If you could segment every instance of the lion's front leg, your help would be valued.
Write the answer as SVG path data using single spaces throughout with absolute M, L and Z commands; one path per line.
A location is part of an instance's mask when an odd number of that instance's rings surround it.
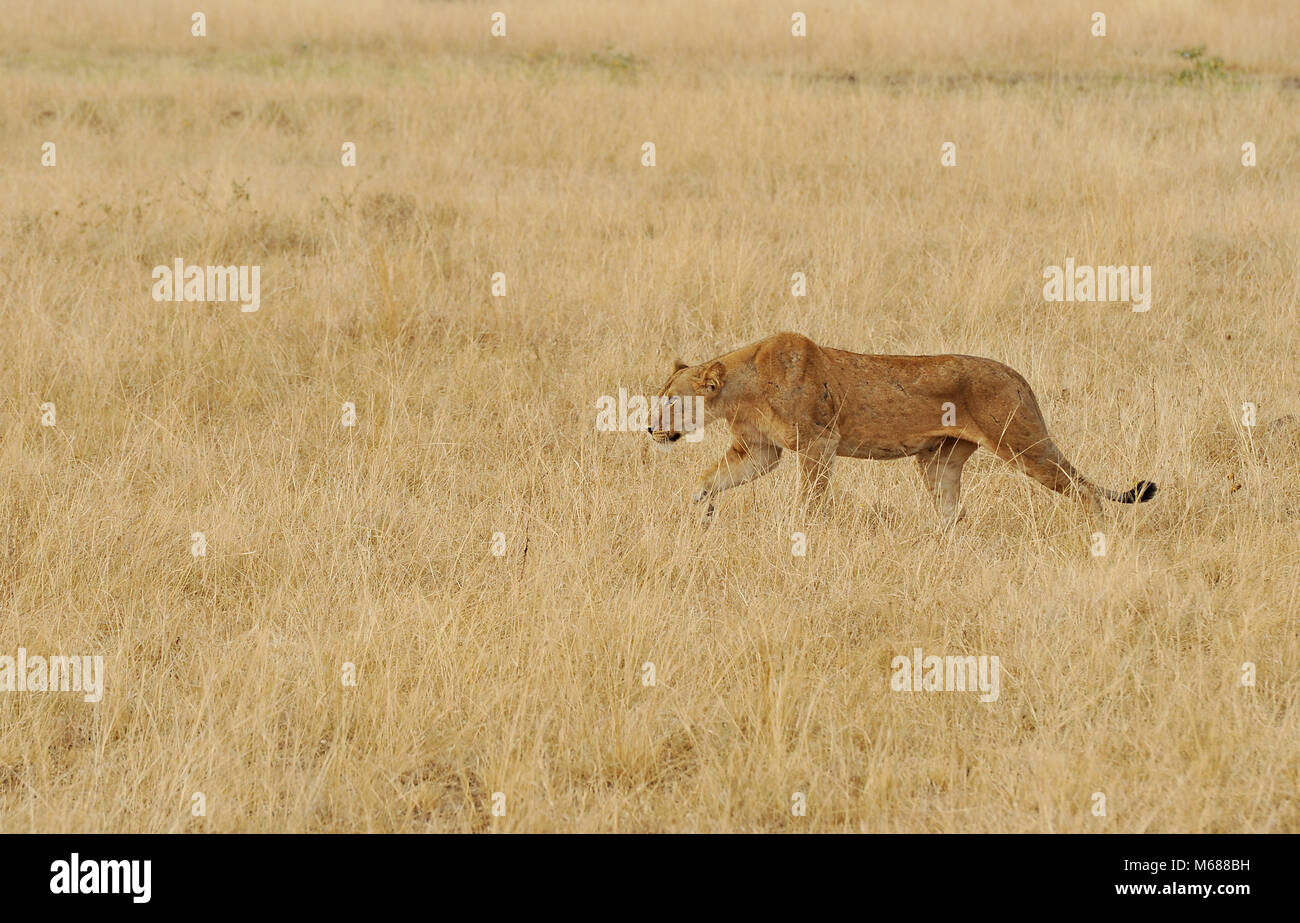
M 832 465 L 836 456 L 838 437 L 826 435 L 805 446 L 800 446 L 798 451 L 801 473 L 801 484 L 802 500 L 805 506 L 815 506 L 824 498 L 830 479 Z
M 780 460 L 782 451 L 779 447 L 769 443 L 748 443 L 737 440 L 718 462 L 705 471 L 696 482 L 692 495 L 692 501 L 697 503 L 709 500 L 705 515 L 706 519 L 713 511 L 712 498 L 722 492 L 750 481 L 772 470 Z

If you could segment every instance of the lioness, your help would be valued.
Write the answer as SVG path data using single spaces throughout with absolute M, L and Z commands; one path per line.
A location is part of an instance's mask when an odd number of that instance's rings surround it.
M 1052 490 L 1079 498 L 1092 516 L 1101 511 L 1100 496 L 1121 503 L 1147 502 L 1155 494 L 1157 485 L 1144 480 L 1125 493 L 1102 489 L 1080 475 L 1053 443 L 1032 390 L 1022 375 L 991 359 L 960 355 L 913 356 L 867 355 L 820 346 L 800 334 L 782 332 L 696 367 L 678 361 L 659 395 L 660 411 L 647 431 L 663 450 L 683 436 L 682 414 L 670 412 L 687 399 L 702 398 L 703 425 L 722 418 L 730 425 L 734 441 L 728 451 L 695 482 L 692 501 L 710 501 L 705 516 L 713 513 L 712 497 L 773 470 L 786 450 L 799 456 L 805 500 L 815 500 L 824 493 L 835 456 L 878 459 L 916 456 L 923 479 L 942 518 L 958 519 L 961 468 L 979 446 L 995 453 Z

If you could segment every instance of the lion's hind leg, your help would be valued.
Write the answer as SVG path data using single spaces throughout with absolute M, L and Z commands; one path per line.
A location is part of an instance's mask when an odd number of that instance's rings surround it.
M 960 482 L 962 469 L 965 463 L 978 447 L 977 443 L 950 437 L 941 439 L 915 456 L 924 481 L 939 514 L 947 522 L 955 522 L 963 516 L 960 504 Z
M 1004 441 L 990 448 L 1003 459 L 1013 464 L 1028 476 L 1054 491 L 1080 502 L 1094 528 L 1102 517 L 1101 493 L 1097 487 L 1081 475 L 1062 454 L 1047 436 L 1043 435 L 1040 439 L 1017 451 L 1010 443 Z

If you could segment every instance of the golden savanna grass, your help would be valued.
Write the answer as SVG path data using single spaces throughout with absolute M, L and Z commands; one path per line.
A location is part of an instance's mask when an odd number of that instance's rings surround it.
M 206 39 L 190 36 L 191 2 L 22 2 L 6 6 L 0 85 L 0 654 L 102 654 L 108 682 L 98 705 L 73 694 L 0 693 L 0 831 L 1295 831 L 1300 829 L 1300 493 L 1297 445 L 1275 418 L 1298 412 L 1300 256 L 1300 13 L 1290 0 L 1106 3 L 1107 37 L 1089 35 L 1091 7 L 1069 2 L 848 2 L 208 3 Z M 1058 444 L 1087 476 L 1116 489 L 1148 476 L 1162 488 L 1154 503 L 1107 510 L 1108 554 L 1093 558 L 1078 509 L 981 452 L 967 468 L 964 523 L 940 529 L 912 462 L 840 462 L 829 510 L 806 518 L 795 504 L 794 464 L 722 497 L 714 526 L 698 527 L 688 485 L 726 446 L 721 430 L 661 458 L 642 435 L 596 432 L 598 397 L 654 391 L 677 356 L 696 363 L 785 328 L 858 352 L 966 352 L 1007 361 L 1034 385 Z M 1042 270 L 1066 259 L 1153 267 L 1153 307 L 1044 302 Z M 152 301 L 152 267 L 185 262 L 262 266 L 262 308 Z M 1000 657 L 1001 696 L 890 692 L 891 659 L 914 650 Z M 505 6 L 508 37 L 489 37 L 490 13 Z M 790 37 L 792 9 L 808 13 L 808 38 Z M 1239 425 L 1246 401 L 1257 404 L 1261 428 Z M 957 167 L 940 167 L 942 142 L 957 143 Z M 791 297 L 792 273 L 807 273 L 808 297 Z M 340 165 L 342 142 L 357 143 L 358 166 Z M 57 167 L 39 165 L 43 142 L 56 142 Z M 492 273 L 506 273 L 508 295 L 490 296 Z M 1258 145 L 1258 167 L 1241 166 L 1245 141 Z M 641 166 L 643 142 L 656 143 L 657 166 Z

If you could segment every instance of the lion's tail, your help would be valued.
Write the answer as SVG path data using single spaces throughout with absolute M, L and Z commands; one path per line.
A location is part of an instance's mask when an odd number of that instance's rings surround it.
M 1057 467 L 1070 479 L 1110 501 L 1128 504 L 1148 502 L 1157 494 L 1157 485 L 1152 481 L 1140 480 L 1128 491 L 1114 491 L 1103 487 L 1085 477 L 1057 452 L 1054 460 Z
M 1150 501 L 1157 493 L 1157 485 L 1150 481 L 1143 480 L 1138 482 L 1133 488 L 1125 492 L 1118 492 L 1105 489 L 1101 489 L 1101 493 L 1109 500 L 1121 503 L 1138 503 Z

